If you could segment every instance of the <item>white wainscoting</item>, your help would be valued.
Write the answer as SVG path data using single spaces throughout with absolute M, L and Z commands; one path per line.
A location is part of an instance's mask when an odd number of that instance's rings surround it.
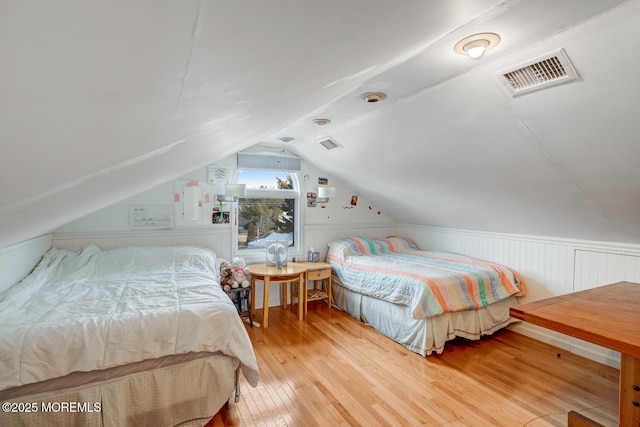
M 51 248 L 52 242 L 52 236 L 48 234 L 0 249 L 0 292 L 2 292 L 15 284 L 30 273 L 46 252 Z
M 513 268 L 522 275 L 528 294 L 519 301 L 523 303 L 591 288 L 620 281 L 640 282 L 640 245 L 619 244 L 614 243 L 538 237 L 442 228 L 404 224 L 398 224 L 398 234 L 413 238 L 421 248 L 450 251 L 501 263 Z M 512 327 L 516 331 L 599 362 L 615 367 L 619 367 L 619 356 L 617 352 L 522 322 Z
M 205 247 L 213 249 L 219 256 L 228 258 L 231 253 L 231 230 L 228 224 L 215 227 L 199 228 L 189 228 L 165 230 L 113 232 L 77 232 L 53 233 L 52 243 L 55 248 L 77 251 L 91 244 L 95 244 L 102 249 L 106 250 L 130 246 L 179 246 L 184 245 Z
M 622 249 L 619 253 L 605 251 L 599 252 L 592 249 L 576 249 L 575 264 L 575 281 L 574 290 L 580 290 L 587 289 L 605 284 L 623 281 L 640 282 L 640 254 L 636 253 L 625 253 Z

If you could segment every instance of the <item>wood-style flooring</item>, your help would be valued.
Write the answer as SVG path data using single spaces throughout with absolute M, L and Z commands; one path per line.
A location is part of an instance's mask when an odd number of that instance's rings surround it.
M 247 327 L 258 360 L 261 378 L 257 388 L 252 388 L 242 379 L 242 395 L 239 403 L 229 402 L 207 426 L 509 426 L 567 426 L 567 412 L 573 410 L 584 414 L 606 426 L 617 426 L 618 370 L 591 361 L 510 331 L 504 331 L 476 342 L 461 340 L 448 343 L 443 354 L 423 358 L 335 308 L 329 309 L 327 305 L 312 303 L 305 320 L 299 321 L 293 311 L 279 307 L 270 308 L 269 329 Z

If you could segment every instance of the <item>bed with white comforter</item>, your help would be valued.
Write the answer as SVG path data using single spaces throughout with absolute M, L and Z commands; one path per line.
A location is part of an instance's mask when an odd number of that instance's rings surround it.
M 248 334 L 234 306 L 219 285 L 219 261 L 214 252 L 208 249 L 189 247 L 133 247 L 104 251 L 93 245 L 78 252 L 50 249 L 30 275 L 0 295 L 0 397 L 11 396 L 11 391 L 32 385 L 89 372 L 102 372 L 177 355 L 221 355 L 239 361 L 239 367 L 252 387 L 258 383 L 258 366 Z M 101 408 L 101 418 L 109 417 L 109 403 L 104 402 Z M 13 418 L 5 413 L 2 424 Z M 122 423 L 114 418 L 114 425 Z M 98 425 L 108 425 L 102 421 Z

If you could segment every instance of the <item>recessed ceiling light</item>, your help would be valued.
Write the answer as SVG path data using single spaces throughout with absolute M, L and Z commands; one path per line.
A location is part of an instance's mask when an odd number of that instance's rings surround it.
M 385 99 L 388 96 L 384 93 L 380 92 L 368 92 L 361 95 L 362 99 L 370 103 L 374 103 Z
M 454 51 L 462 55 L 468 55 L 471 59 L 476 59 L 482 56 L 487 51 L 498 45 L 501 39 L 499 35 L 494 33 L 478 33 L 465 38 L 459 41 L 454 47 Z
M 319 118 L 317 119 L 313 119 L 312 121 L 315 125 L 319 126 L 323 126 L 327 125 L 331 123 L 331 120 L 323 118 Z

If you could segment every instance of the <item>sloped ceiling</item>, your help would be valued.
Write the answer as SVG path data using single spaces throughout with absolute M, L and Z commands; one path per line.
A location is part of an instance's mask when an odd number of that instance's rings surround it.
M 210 0 L 15 1 L 0 2 L 0 247 L 43 234 L 95 210 L 260 142 L 277 143 L 283 135 L 295 138 L 288 148 L 329 173 L 352 184 L 355 190 L 401 222 L 514 233 L 633 243 L 640 243 L 640 150 L 636 131 L 640 87 L 635 79 L 640 62 L 636 44 L 640 36 L 640 1 L 588 0 L 499 1 L 495 0 L 408 0 L 401 2 L 361 0 L 316 2 L 291 0 L 217 2 Z M 514 98 L 501 89 L 493 73 L 563 47 L 581 76 L 577 81 Z M 476 61 L 453 52 L 454 43 L 470 34 L 488 31 L 501 34 L 501 44 Z M 374 105 L 361 101 L 360 94 L 370 91 L 385 91 L 389 98 Z M 334 137 L 344 148 L 328 151 L 315 142 L 322 136 Z M 323 116 L 333 122 L 319 129 L 310 120 Z

